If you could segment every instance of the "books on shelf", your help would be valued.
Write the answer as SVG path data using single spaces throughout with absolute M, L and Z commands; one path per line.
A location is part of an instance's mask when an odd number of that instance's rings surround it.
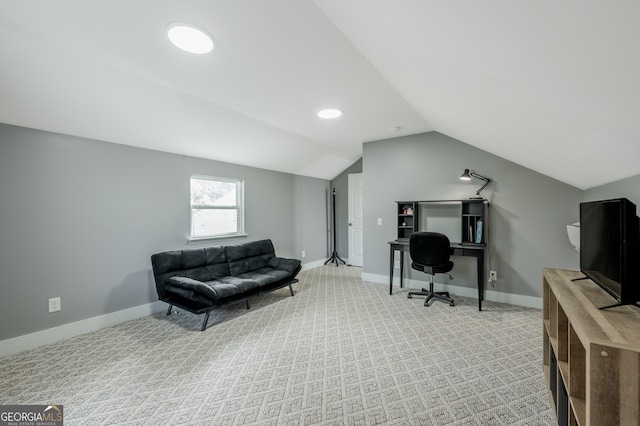
M 477 221 L 476 230 L 475 243 L 482 243 L 483 227 L 483 223 L 482 219 L 480 219 Z
M 471 221 L 468 226 L 468 230 L 467 241 L 471 243 L 481 244 L 483 240 L 483 223 L 482 219 L 478 219 L 475 223 Z

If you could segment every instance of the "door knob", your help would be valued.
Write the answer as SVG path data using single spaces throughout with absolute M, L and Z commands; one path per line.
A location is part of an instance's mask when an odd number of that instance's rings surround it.
M 349 223 L 348 226 L 352 226 L 352 223 Z

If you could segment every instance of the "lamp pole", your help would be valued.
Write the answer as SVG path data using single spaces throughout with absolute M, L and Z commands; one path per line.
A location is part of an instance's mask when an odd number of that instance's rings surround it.
M 346 262 L 340 258 L 337 252 L 336 237 L 337 233 L 336 226 L 336 203 L 335 199 L 336 195 L 335 192 L 335 188 L 333 188 L 332 195 L 332 221 L 333 243 L 333 251 L 330 258 L 324 263 L 325 265 L 331 262 L 336 264 L 337 268 L 339 265 L 338 261 L 339 261 L 346 265 Z

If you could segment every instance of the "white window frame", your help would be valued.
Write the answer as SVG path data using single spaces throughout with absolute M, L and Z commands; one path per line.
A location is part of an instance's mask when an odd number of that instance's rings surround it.
M 240 179 L 195 174 L 190 176 L 189 185 L 189 206 L 190 226 L 189 241 L 200 240 L 230 238 L 246 236 L 244 232 L 244 181 Z M 207 180 L 231 183 L 236 184 L 236 204 L 233 206 L 195 205 L 191 203 L 193 190 L 192 184 L 194 179 L 199 180 Z M 194 209 L 212 209 L 219 210 L 236 209 L 237 215 L 237 228 L 235 232 L 214 234 L 210 235 L 193 235 L 194 217 Z

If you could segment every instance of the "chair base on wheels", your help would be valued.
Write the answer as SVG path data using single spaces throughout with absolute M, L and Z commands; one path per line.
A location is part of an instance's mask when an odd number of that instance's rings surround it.
M 430 290 L 423 288 L 419 291 L 413 292 L 409 292 L 407 297 L 410 298 L 415 295 L 418 296 L 426 296 L 425 303 L 424 301 L 424 306 L 430 306 L 429 304 L 431 300 L 439 300 L 444 302 L 448 302 L 450 306 L 455 306 L 455 302 L 450 296 L 448 292 L 437 292 L 433 291 L 433 282 L 430 285 Z

